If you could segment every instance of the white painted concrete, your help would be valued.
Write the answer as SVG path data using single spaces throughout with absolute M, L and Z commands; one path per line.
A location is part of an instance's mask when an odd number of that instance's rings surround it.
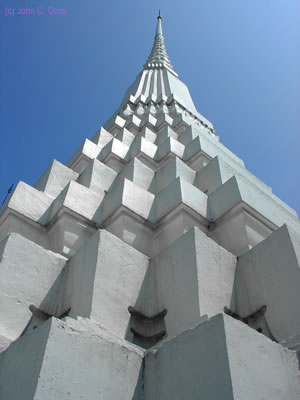
M 130 146 L 133 141 L 135 137 L 132 133 L 125 128 L 123 128 L 120 132 L 115 135 L 115 137 L 127 146 Z
M 218 156 L 223 159 L 230 164 L 244 166 L 243 161 L 236 156 L 231 152 L 223 145 L 217 141 L 214 137 L 210 137 L 209 134 L 205 135 L 203 133 L 201 134 L 192 126 L 195 131 L 195 137 L 190 143 L 185 146 L 184 160 L 189 164 L 192 159 L 197 156 L 197 153 L 202 152 L 211 158 Z M 179 139 L 180 142 L 181 135 Z M 184 135 L 184 133 L 181 134 Z
M 99 224 L 103 224 L 107 218 L 123 206 L 127 208 L 137 214 L 143 218 L 148 219 L 153 203 L 155 196 L 149 192 L 132 182 L 127 179 L 121 179 L 117 184 L 112 187 L 109 193 L 105 196 L 98 213 L 96 214 L 95 219 Z
M 130 315 L 127 307 L 134 305 L 138 296 L 149 263 L 149 259 L 108 232 L 98 230 L 89 240 L 68 262 L 66 269 L 65 285 L 62 290 L 61 312 L 71 307 L 70 316 L 74 318 L 78 316 L 89 318 L 98 322 L 111 332 L 120 337 L 126 337 Z
M 151 221 L 158 221 L 168 213 L 174 209 L 179 205 L 184 204 L 192 209 L 205 218 L 207 213 L 207 196 L 202 192 L 191 184 L 186 181 L 180 177 L 178 177 L 171 183 L 157 194 L 154 201 L 154 206 L 150 217 Z
M 278 202 L 274 201 L 272 197 L 266 196 L 264 192 L 241 176 L 234 176 L 225 183 L 209 196 L 209 218 L 216 220 L 240 202 L 246 203 L 264 217 L 276 225 L 279 226 L 286 222 L 295 230 L 300 232 L 300 226 L 298 218 L 295 218 L 295 214 L 290 212 L 286 208 L 281 206 Z
M 171 128 L 168 125 L 163 128 L 162 128 L 157 136 L 156 140 L 156 144 L 159 145 L 164 142 L 167 138 L 171 137 L 175 139 L 176 141 L 178 138 L 178 134 Z
M 176 156 L 180 158 L 183 158 L 184 150 L 185 152 L 185 147 L 183 144 L 176 140 L 172 137 L 168 137 L 158 148 L 158 150 L 156 154 L 156 160 L 160 160 L 164 158 L 167 154 L 172 153 Z
M 231 300 L 236 260 L 234 256 L 218 245 L 198 229 L 193 228 L 177 240 L 169 247 L 151 260 L 151 267 L 156 283 L 156 289 L 154 293 L 148 294 L 148 298 L 157 296 L 161 304 L 162 309 L 166 308 L 168 313 L 165 319 L 166 323 L 167 334 L 171 336 L 188 328 L 199 320 L 200 316 L 207 314 L 211 316 L 223 311 L 224 306 L 229 307 Z
M 87 167 L 78 178 L 77 182 L 91 189 L 97 193 L 101 193 L 102 194 L 109 189 L 117 174 L 114 170 L 108 167 L 96 159 L 93 159 Z
M 13 192 L 3 205 L 0 210 L 0 218 L 7 209 L 22 215 L 36 222 L 40 221 L 46 212 L 53 201 L 53 198 L 42 192 L 32 187 L 21 181 L 20 181 L 15 188 Z
M 230 317 L 221 314 L 214 317 L 209 320 L 187 330 L 177 337 L 164 340 L 147 352 L 145 367 L 145 400 L 192 399 L 202 398 L 206 399 L 243 400 L 263 399 L 282 400 L 298 400 L 300 391 L 299 373 L 296 354 L 272 342 L 260 334 Z
M 192 184 L 195 178 L 195 172 L 190 168 L 182 161 L 177 157 L 172 157 L 169 161 L 156 172 L 155 181 L 155 193 L 159 192 L 174 180 L 178 177 L 183 179 Z
M 76 214 L 67 209 L 61 209 L 55 219 L 50 223 L 47 231 L 48 241 L 47 248 L 48 248 L 69 258 L 75 254 L 95 232 L 97 228 L 95 224 L 92 223 L 78 214 Z
M 157 151 L 157 146 L 153 143 L 147 140 L 145 137 L 141 136 L 136 136 L 135 140 L 132 142 L 127 159 L 128 160 L 132 158 L 141 152 L 145 154 L 153 160 L 155 156 Z
M 121 159 L 124 159 L 128 151 L 128 146 L 124 144 L 119 140 L 114 138 L 114 139 L 105 145 L 101 151 L 98 157 L 99 160 L 105 163 L 106 158 L 112 153 Z
M 58 195 L 71 180 L 76 180 L 78 177 L 78 173 L 68 168 L 59 162 L 54 159 L 49 168 L 45 172 L 39 179 L 34 186 L 37 189 L 44 192 L 48 195 L 54 198 Z
M 141 391 L 141 371 L 144 352 L 139 348 L 108 333 L 100 326 L 85 320 L 76 321 L 69 319 L 65 322 L 54 319 L 50 319 L 39 328 L 15 342 L 6 352 L 0 355 L 1 393 L 1 400 L 42 400 L 59 399 L 90 400 L 99 398 L 105 400 L 117 400 L 121 398 L 125 400 L 139 399 Z
M 43 311 L 49 312 L 49 308 L 54 299 L 54 294 L 49 292 L 52 287 L 57 284 L 62 277 L 61 273 L 66 261 L 64 257 L 47 250 L 28 240 L 16 233 L 12 233 L 0 243 L 0 318 L 1 322 L 0 327 L 0 336 L 7 338 L 10 342 L 17 339 L 24 329 L 32 317 L 29 307 L 32 303 L 38 309 L 43 302 Z
M 300 333 L 300 315 L 299 311 L 300 295 L 300 251 L 299 239 L 296 234 L 285 225 L 284 225 L 265 240 L 248 252 L 239 257 L 237 267 L 235 281 L 235 299 L 234 297 L 235 310 L 241 315 L 245 316 L 250 314 L 263 305 L 267 305 L 267 310 L 265 315 L 266 321 L 271 332 L 277 341 L 281 342 Z
M 95 135 L 91 140 L 93 142 L 97 145 L 98 145 L 101 150 L 107 143 L 108 143 L 113 139 L 113 135 L 102 127 L 101 127 Z
M 97 157 L 101 151 L 101 147 L 96 145 L 95 143 L 87 139 L 84 140 L 84 141 L 78 149 L 71 157 L 68 161 L 67 164 L 68 167 L 74 170 L 80 174 L 82 173 L 89 163 L 89 161 Z
M 89 221 L 93 219 L 102 201 L 104 196 L 104 192 L 96 193 L 92 190 L 76 182 L 71 181 L 55 200 L 52 205 L 48 217 L 47 222 L 50 222 L 57 214 L 62 208 L 68 209 L 88 219 Z
M 137 158 L 135 156 L 120 172 L 117 179 L 118 181 L 125 178 L 131 181 L 142 188 L 148 190 L 152 183 L 154 178 L 154 171 Z
M 157 137 L 157 135 L 152 131 L 149 128 L 145 127 L 144 127 L 138 135 L 142 136 L 147 140 L 152 143 L 154 143 Z

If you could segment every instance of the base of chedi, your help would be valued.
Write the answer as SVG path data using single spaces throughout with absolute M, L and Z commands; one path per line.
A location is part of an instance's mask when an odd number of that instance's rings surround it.
M 141 72 L 127 91 L 119 108 L 94 137 L 85 140 L 66 165 L 54 160 L 33 187 L 21 181 L 0 209 L 0 400 L 100 399 L 111 400 L 247 399 L 298 400 L 300 396 L 299 366 L 300 338 L 300 225 L 296 212 L 275 196 L 271 189 L 247 170 L 243 162 L 220 142 L 211 123 L 196 110 L 188 89 L 179 79 L 167 54 L 159 15 L 153 48 Z

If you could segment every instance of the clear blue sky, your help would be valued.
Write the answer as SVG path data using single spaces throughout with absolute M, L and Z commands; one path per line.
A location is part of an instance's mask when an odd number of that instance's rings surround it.
M 245 161 L 247 168 L 272 188 L 274 193 L 300 213 L 300 9 L 300 0 L 171 0 L 149 1 L 135 0 L 111 1 L 95 0 L 0 0 L 1 67 L 0 71 L 1 111 L 0 198 L 1 202 L 11 184 L 22 180 L 32 185 L 54 158 L 64 163 L 86 137 L 92 137 L 96 131 L 113 113 L 121 102 L 124 93 L 141 69 L 152 47 L 157 13 L 160 7 L 163 18 L 163 27 L 168 53 L 176 71 L 189 88 L 198 111 L 212 122 L 223 143 Z M 5 16 L 6 7 L 43 7 L 44 16 Z M 46 15 L 48 6 L 67 9 L 67 15 L 62 17 Z

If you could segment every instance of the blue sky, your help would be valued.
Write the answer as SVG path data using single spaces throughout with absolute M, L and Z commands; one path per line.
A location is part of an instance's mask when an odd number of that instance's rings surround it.
M 155 1 L 129 0 L 125 1 L 75 0 L 0 0 L 0 88 L 1 92 L 0 117 L 1 140 L 0 155 L 0 202 L 11 184 L 23 180 L 32 186 L 54 158 L 65 163 L 85 137 L 92 137 L 96 131 L 113 113 L 119 105 L 127 88 L 139 73 L 152 47 L 158 9 L 161 9 L 167 50 L 179 78 L 188 85 L 197 110 L 212 122 L 223 144 L 243 159 L 248 169 L 272 188 L 274 193 L 300 213 L 300 28 L 300 0 L 235 0 Z M 43 6 L 44 15 L 4 16 L 8 8 L 15 8 L 15 13 L 19 7 L 36 9 Z M 47 12 L 48 6 L 66 9 L 67 16 L 50 16 Z

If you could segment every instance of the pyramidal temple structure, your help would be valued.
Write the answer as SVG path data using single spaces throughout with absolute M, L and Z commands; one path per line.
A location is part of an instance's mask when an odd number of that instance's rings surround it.
M 93 138 L 86 139 L 65 165 L 54 160 L 33 187 L 20 181 L 0 210 L 0 400 L 7 400 L 254 400 L 300 400 L 300 391 L 298 354 L 300 350 L 300 225 L 296 212 L 274 195 L 271 189 L 247 170 L 242 160 L 225 147 L 216 135 L 212 124 L 197 111 L 187 87 L 178 77 L 167 54 L 159 16 L 152 50 L 141 72 L 127 91 L 119 108 Z

